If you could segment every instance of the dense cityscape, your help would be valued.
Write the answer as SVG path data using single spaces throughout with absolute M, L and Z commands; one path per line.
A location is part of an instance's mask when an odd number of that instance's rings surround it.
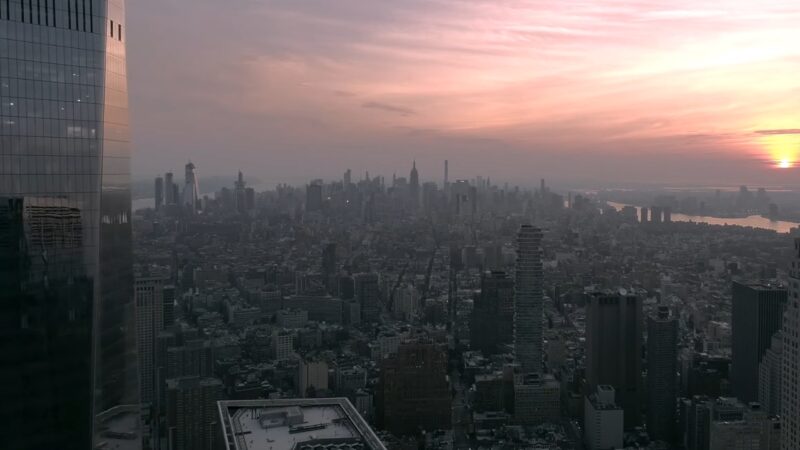
M 783 357 L 782 318 L 798 254 L 789 235 L 763 229 L 671 221 L 670 206 L 613 208 L 591 194 L 553 192 L 544 181 L 534 190 L 495 185 L 489 178 L 449 181 L 446 161 L 440 182 L 424 181 L 413 162 L 408 177 L 355 177 L 348 169 L 339 181 L 312 180 L 305 186 L 255 192 L 240 171 L 227 188 L 201 198 L 193 163 L 187 164 L 183 183 L 170 173 L 156 179 L 152 207 L 137 211 L 133 219 L 139 349 L 142 356 L 141 372 L 143 404 L 149 405 L 146 427 L 151 448 L 200 448 L 221 430 L 214 401 L 345 397 L 374 429 L 387 448 L 588 448 L 780 449 L 782 407 L 794 407 L 781 375 Z M 263 443 L 249 442 L 244 448 L 266 448 Z M 791 307 L 785 323 L 792 327 Z
M 796 110 L 796 85 L 796 55 L 769 46 L 797 40 L 799 11 L 765 0 L 756 12 L 733 1 L 722 12 L 686 3 L 666 10 L 651 2 L 596 0 L 605 7 L 544 2 L 316 2 L 165 2 L 136 10 L 138 20 L 174 31 L 167 38 L 147 28 L 128 34 L 125 0 L 0 0 L 0 448 L 12 450 L 606 450 L 800 450 L 800 196 L 795 178 L 800 130 L 785 109 Z M 144 162 L 132 163 L 127 63 L 134 59 L 141 78 L 165 76 L 172 97 L 140 86 L 138 122 L 158 126 L 139 136 Z M 226 174 L 225 186 L 204 191 L 199 165 L 218 175 L 247 158 L 252 144 L 261 165 Z M 608 177 L 599 186 L 570 188 L 546 167 Z M 786 119 L 741 121 L 750 103 L 754 111 Z M 368 155 L 382 162 L 371 172 L 353 173 L 351 161 L 369 167 Z M 744 40 L 714 42 L 713 25 Z M 181 174 L 162 162 L 192 154 Z M 629 161 L 640 179 L 636 187 L 623 187 Z M 400 154 L 407 162 L 386 178 L 388 161 Z M 429 164 L 405 155 L 411 141 Z M 513 174 L 527 183 L 506 182 L 488 173 Z M 282 175 L 309 179 L 299 185 L 275 181 Z M 129 35 L 157 45 L 130 48 Z M 761 145 L 771 154 L 741 154 Z M 654 177 L 701 182 L 657 183 Z M 748 68 L 744 75 L 726 72 L 731 66 Z M 717 47 L 688 51 L 706 40 Z M 301 163 L 311 149 L 315 168 Z M 755 185 L 749 175 L 776 183 Z

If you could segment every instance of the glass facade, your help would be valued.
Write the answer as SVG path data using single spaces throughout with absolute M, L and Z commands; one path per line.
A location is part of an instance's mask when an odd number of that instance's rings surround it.
M 140 439 L 131 253 L 128 114 L 123 0 L 0 0 L 0 428 L 5 449 L 85 449 L 100 445 L 137 449 Z

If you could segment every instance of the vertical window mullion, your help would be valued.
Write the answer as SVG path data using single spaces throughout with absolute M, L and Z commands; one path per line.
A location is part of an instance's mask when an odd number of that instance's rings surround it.
M 71 8 L 72 0 L 68 0 L 67 3 L 67 9 L 68 23 L 68 27 L 71 31 L 72 27 L 72 12 Z

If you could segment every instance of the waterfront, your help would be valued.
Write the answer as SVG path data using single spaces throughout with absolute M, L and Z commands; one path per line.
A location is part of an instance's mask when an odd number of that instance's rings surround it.
M 775 231 L 779 233 L 790 233 L 793 228 L 797 228 L 799 224 L 792 222 L 771 220 L 762 216 L 754 215 L 738 218 L 722 218 L 718 217 L 672 213 L 671 217 L 673 221 L 688 222 L 705 223 L 715 225 L 732 225 L 765 229 Z M 633 206 L 637 208 L 637 214 L 640 214 L 640 207 L 635 206 L 622 203 L 607 201 L 606 203 L 619 211 L 626 206 Z

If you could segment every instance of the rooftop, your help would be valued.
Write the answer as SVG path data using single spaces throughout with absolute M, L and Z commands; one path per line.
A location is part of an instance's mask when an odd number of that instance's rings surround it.
M 347 399 L 343 398 L 321 399 L 236 400 L 217 402 L 223 428 L 227 450 L 299 450 L 303 449 L 372 450 L 385 450 L 384 446 L 372 430 Z

